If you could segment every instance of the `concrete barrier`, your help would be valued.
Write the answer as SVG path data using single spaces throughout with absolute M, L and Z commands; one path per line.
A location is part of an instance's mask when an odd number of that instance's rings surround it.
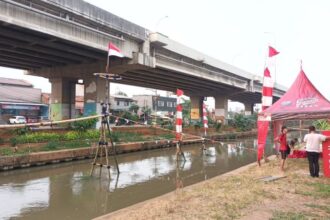
M 96 146 L 91 146 L 93 147 L 85 148 L 69 149 L 63 150 L 44 152 L 31 153 L 23 155 L 8 156 L 0 157 L 0 171 L 3 171 L 12 169 L 29 167 L 34 166 L 40 166 L 48 164 L 78 160 L 84 159 L 93 158 L 95 154 Z M 146 150 L 164 148 L 172 147 L 176 145 L 176 141 L 159 140 L 159 141 L 140 142 L 128 143 L 124 143 L 116 145 L 118 155 L 119 154 L 139 151 Z M 203 139 L 189 139 L 183 141 L 183 145 L 188 144 L 201 143 Z

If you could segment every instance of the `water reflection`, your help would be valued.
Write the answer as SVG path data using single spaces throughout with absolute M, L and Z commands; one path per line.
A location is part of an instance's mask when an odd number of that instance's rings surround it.
M 163 194 L 215 176 L 256 160 L 256 152 L 249 150 L 245 147 L 254 147 L 254 140 L 207 145 L 207 149 L 203 151 L 200 145 L 183 146 L 183 150 L 187 161 L 180 160 L 176 161 L 175 148 L 157 150 L 127 154 L 118 156 L 119 166 L 121 173 L 117 175 L 115 165 L 111 162 L 111 178 L 108 178 L 108 169 L 102 169 L 102 179 L 97 175 L 90 177 L 89 172 L 91 164 L 86 161 L 68 163 L 55 166 L 33 168 L 0 173 L 0 190 L 1 200 L 8 201 L 7 205 L 0 204 L 0 219 L 14 216 L 26 219 L 89 219 Z
M 0 193 L 1 197 L 0 210 L 0 219 L 9 219 L 9 217 L 18 217 L 23 215 L 32 211 L 38 211 L 49 206 L 49 178 L 40 178 L 42 179 L 33 180 L 15 184 L 16 183 L 11 183 L 5 184 L 0 186 Z

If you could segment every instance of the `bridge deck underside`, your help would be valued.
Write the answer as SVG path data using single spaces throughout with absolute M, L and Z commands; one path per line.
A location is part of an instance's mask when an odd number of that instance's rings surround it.
M 158 69 L 152 69 L 136 71 L 131 71 L 127 72 L 122 75 L 122 80 L 117 82 L 119 83 L 137 86 L 141 86 L 175 92 L 177 88 L 184 90 L 188 96 L 217 96 L 222 95 L 227 97 L 231 100 L 235 101 L 251 103 L 260 103 L 261 97 L 261 93 L 250 92 L 240 89 L 222 84 L 218 82 L 203 79 L 167 70 L 156 68 Z
M 27 70 L 32 69 L 36 69 L 44 67 L 64 66 L 70 64 L 91 63 L 101 59 L 105 60 L 107 52 L 94 49 L 93 48 L 81 45 L 52 36 L 40 33 L 6 23 L 0 21 L 0 66 Z
M 0 22 L 0 66 L 19 69 L 27 70 L 56 67 L 77 64 L 87 64 L 106 60 L 106 51 L 99 50 L 85 45 L 81 45 L 76 43 L 22 27 L 15 26 L 4 22 Z M 260 93 L 252 93 L 239 88 L 233 87 L 214 81 L 192 76 L 182 73 L 160 68 L 139 70 L 129 71 L 123 74 L 123 80 L 118 83 L 159 89 L 169 91 L 174 91 L 178 88 L 183 89 L 187 95 L 212 96 L 224 95 L 230 99 L 235 101 L 255 103 L 259 103 L 261 99 Z

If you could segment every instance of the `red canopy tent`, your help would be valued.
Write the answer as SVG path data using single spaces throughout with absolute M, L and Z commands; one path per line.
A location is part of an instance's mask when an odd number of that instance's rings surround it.
M 279 120 L 302 119 L 315 119 L 326 118 L 330 117 L 330 103 L 314 86 L 310 81 L 305 74 L 302 69 L 294 82 L 288 91 L 275 103 L 264 111 L 262 113 L 266 114 L 270 114 L 273 121 Z
M 278 101 L 268 108 L 259 114 L 258 125 L 258 160 L 260 160 L 264 150 L 268 129 L 268 121 L 274 121 L 274 136 L 277 136 L 277 133 L 284 120 L 318 119 L 330 118 L 330 103 L 315 87 L 310 81 L 302 69 L 294 82 L 290 88 Z

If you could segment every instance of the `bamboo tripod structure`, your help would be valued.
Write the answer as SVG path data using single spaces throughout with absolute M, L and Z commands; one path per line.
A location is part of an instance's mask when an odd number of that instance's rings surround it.
M 109 109 L 110 106 L 109 101 L 109 80 L 110 78 L 114 80 L 118 80 L 122 79 L 118 76 L 109 72 L 109 58 L 107 58 L 107 60 L 106 73 L 95 73 L 94 75 L 101 77 L 106 79 L 106 103 L 101 103 L 102 109 L 102 114 L 100 132 L 100 136 L 98 145 L 96 151 L 91 170 L 90 175 L 92 175 L 94 170 L 95 166 L 99 166 L 100 168 L 100 177 L 101 175 L 102 167 L 105 166 L 107 167 L 109 175 L 109 179 L 111 175 L 110 171 L 109 158 L 109 150 L 108 139 L 106 133 L 106 129 L 108 132 L 109 138 L 112 150 L 113 150 L 113 155 L 115 162 L 118 175 L 120 172 L 117 159 L 116 156 L 116 148 L 111 137 L 111 132 L 109 122 L 109 114 L 110 116 Z M 105 156 L 106 164 L 103 163 L 103 154 L 105 154 Z M 99 163 L 97 163 L 97 159 L 99 154 L 100 154 L 100 159 Z
M 92 175 L 96 165 L 100 167 L 100 177 L 101 175 L 103 165 L 104 167 L 105 165 L 108 170 L 109 174 L 109 178 L 110 176 L 109 154 L 109 144 L 108 139 L 106 134 L 106 130 L 108 131 L 109 137 L 111 133 L 108 118 L 109 118 L 108 114 L 104 114 L 101 119 L 100 137 L 99 140 L 94 159 L 93 161 L 91 170 L 90 175 Z M 116 156 L 116 149 L 111 137 L 110 137 L 109 138 L 111 145 L 111 147 L 113 151 L 113 155 L 115 162 L 118 175 L 120 172 Z M 103 163 L 103 155 L 105 156 L 105 160 L 106 164 Z M 104 105 L 106 105 L 107 104 L 103 104 L 102 108 L 107 108 Z M 100 154 L 100 158 L 99 163 L 97 159 Z

